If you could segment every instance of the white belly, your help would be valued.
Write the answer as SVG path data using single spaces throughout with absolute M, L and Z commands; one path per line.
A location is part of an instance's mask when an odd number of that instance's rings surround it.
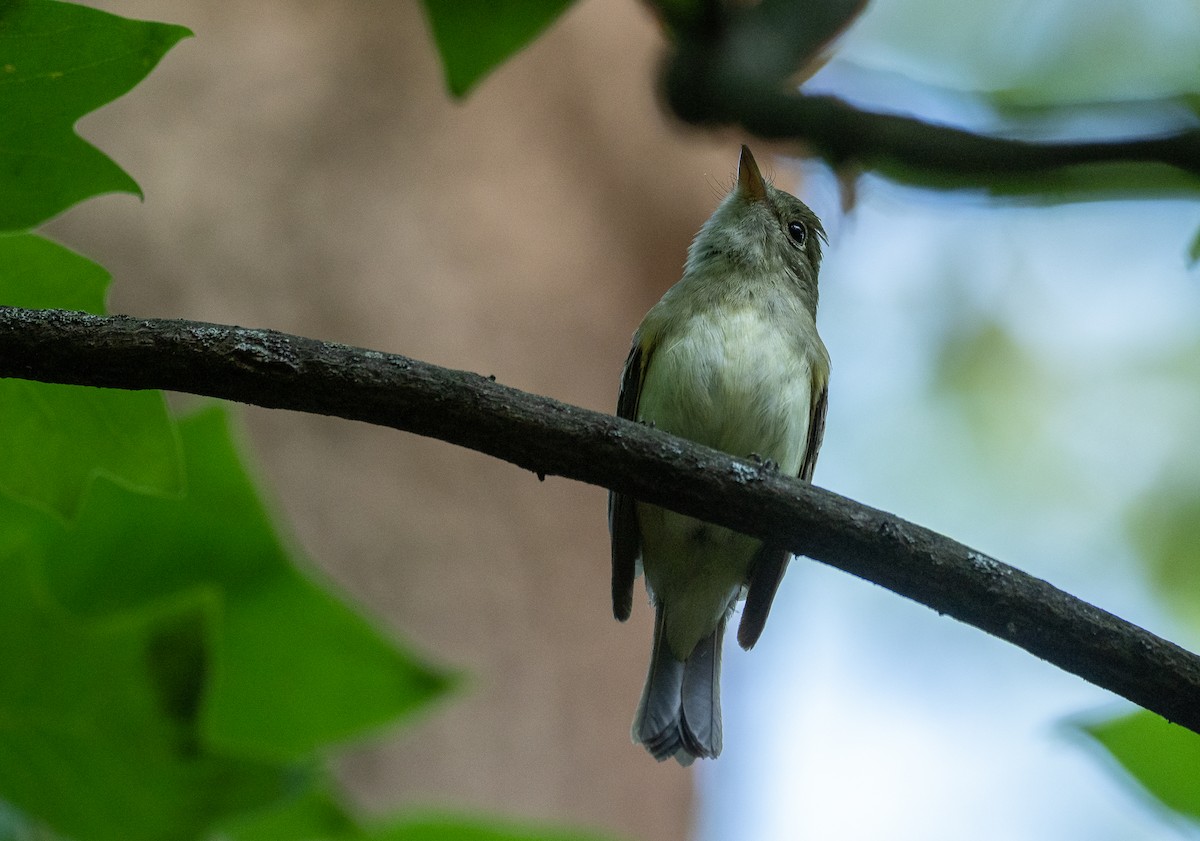
M 769 321 L 750 309 L 716 320 L 706 315 L 696 316 L 657 347 L 646 373 L 639 405 L 639 421 L 743 458 L 752 454 L 775 462 L 783 474 L 798 475 L 806 448 L 811 407 L 812 365 L 793 337 L 781 334 L 778 321 Z M 667 608 L 667 637 L 676 656 L 685 658 L 698 641 L 708 634 L 745 584 L 750 564 L 760 541 L 649 505 L 638 504 L 643 546 L 643 566 L 649 588 Z

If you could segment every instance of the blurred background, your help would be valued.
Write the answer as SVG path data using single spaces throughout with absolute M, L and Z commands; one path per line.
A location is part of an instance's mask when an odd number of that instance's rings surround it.
M 1200 837 L 1136 790 L 1076 725 L 1126 711 L 1108 694 L 994 639 L 815 562 L 794 561 L 760 646 L 725 658 L 726 753 L 689 771 L 654 763 L 627 737 L 650 646 L 649 610 L 639 605 L 627 627 L 610 618 L 604 490 L 536 476 L 441 443 L 330 419 L 244 408 L 248 444 L 297 542 L 353 597 L 418 650 L 469 675 L 462 692 L 412 725 L 346 751 L 340 773 L 366 811 L 385 812 L 409 804 L 454 806 L 596 828 L 630 839 L 1098 839 Z M 413 356 L 609 412 L 630 337 L 643 313 L 678 278 L 687 243 L 732 181 L 738 142 L 750 141 L 761 158 L 797 150 L 673 124 L 654 97 L 663 38 L 653 17 L 637 3 L 585 0 L 459 104 L 448 99 L 430 33 L 416 3 L 275 0 L 241 5 L 199 0 L 115 0 L 90 4 L 122 15 L 181 23 L 194 31 L 133 94 L 83 120 L 81 131 L 138 179 L 147 198 L 105 197 L 66 213 L 47 231 L 113 271 L 112 311 L 260 326 Z M 847 210 L 844 178 L 781 155 L 764 167 L 818 210 L 830 231 L 819 323 L 834 362 L 828 428 L 816 483 L 943 532 L 1187 646 L 1197 646 L 1194 558 L 1200 553 L 1200 331 L 1200 297 L 1187 252 L 1200 224 L 1200 204 L 1179 195 L 1069 203 L 923 191 L 864 176 Z M 1191 124 L 1200 75 L 1200 7 L 1187 0 L 1067 2 L 876 0 L 808 86 L 868 106 L 1010 135 L 1105 136 Z

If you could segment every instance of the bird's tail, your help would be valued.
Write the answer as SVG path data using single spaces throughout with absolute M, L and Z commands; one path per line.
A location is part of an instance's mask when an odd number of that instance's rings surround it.
M 659 762 L 673 756 L 682 765 L 690 765 L 695 758 L 715 758 L 722 750 L 722 730 L 720 700 L 720 678 L 721 646 L 725 625 L 724 617 L 711 634 L 699 642 L 686 661 L 680 661 L 672 653 L 665 637 L 665 608 L 660 604 L 656 609 L 654 640 L 648 675 L 632 728 L 632 740 L 643 745 Z

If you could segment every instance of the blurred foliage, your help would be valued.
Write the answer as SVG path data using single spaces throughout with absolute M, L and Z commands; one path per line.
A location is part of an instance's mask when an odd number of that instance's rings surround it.
M 601 837 L 572 830 L 535 827 L 490 819 L 441 814 L 417 813 L 361 826 L 351 819 L 335 797 L 327 793 L 318 792 L 281 803 L 274 809 L 222 827 L 221 841 L 277 841 L 281 839 L 312 838 L 324 841 L 601 841 Z
M 933 383 L 937 392 L 955 401 L 970 431 L 980 439 L 980 449 L 1002 460 L 1018 458 L 1027 451 L 1031 442 L 1039 439 L 1047 405 L 1044 372 L 1035 356 L 1020 346 L 1001 322 L 992 319 L 963 317 L 943 339 L 935 362 Z
M 1200 92 L 1200 73 L 1191 57 L 1200 54 L 1200 6 L 1187 0 L 1099 0 L 1095 4 L 1068 0 L 981 0 L 966 6 L 942 0 L 876 0 L 839 45 L 836 61 L 874 74 L 883 90 L 891 90 L 890 80 L 901 79 L 917 101 L 956 98 L 956 116 L 912 108 L 914 115 L 934 123 L 945 122 L 996 137 L 1072 142 L 1153 137 L 1200 126 L 1194 103 Z M 1166 164 L 1135 162 L 1082 163 L 1032 175 L 1014 174 L 999 166 L 982 181 L 973 175 L 926 171 L 882 160 L 879 172 L 900 183 L 940 190 L 983 189 L 992 197 L 1044 204 L 1147 196 L 1192 198 L 1200 194 L 1200 179 Z M 863 102 L 864 107 L 894 113 L 908 110 L 891 97 Z
M 468 819 L 446 815 L 415 815 L 391 822 L 382 824 L 364 833 L 363 841 L 600 841 L 599 836 L 579 833 L 571 830 L 541 829 L 528 826 L 478 819 Z
M 1194 58 L 1200 51 L 1200 6 L 1189 0 L 1096 0 L 1084 4 L 1074 0 L 977 0 L 969 5 L 942 0 L 877 0 L 841 46 L 839 58 L 898 74 L 926 85 L 982 93 L 997 103 L 1059 106 L 1067 104 L 1174 98 L 1200 92 L 1200 80 Z
M 29 532 L 44 563 L 44 586 L 57 602 L 80 619 L 97 621 L 114 614 L 134 614 L 156 604 L 201 598 L 212 607 L 202 621 L 167 629 L 147 655 L 159 670 L 160 686 L 171 708 L 187 708 L 202 741 L 240 756 L 265 761 L 301 761 L 324 744 L 349 737 L 403 715 L 449 689 L 448 677 L 407 654 L 297 568 L 298 558 L 284 549 L 234 447 L 223 410 L 212 408 L 178 422 L 188 484 L 187 496 L 178 500 L 131 492 L 110 483 L 95 484 L 70 528 L 8 516 L 9 530 Z M 189 666 L 179 677 L 196 685 L 182 683 L 166 671 L 180 664 Z M 112 558 L 125 559 L 115 575 Z
M 381 827 L 364 825 L 343 805 L 322 758 L 331 746 L 401 719 L 449 692 L 455 681 L 445 669 L 424 662 L 343 601 L 280 536 L 239 454 L 225 409 L 212 407 L 180 420 L 171 416 L 161 395 L 0 379 L 0 714 L 0 840 L 175 841 L 213 837 L 242 841 L 396 838 L 567 839 L 578 835 L 496 827 L 485 821 L 407 819 Z M 112 190 L 140 192 L 130 177 L 72 132 L 75 120 L 134 86 L 187 31 L 180 27 L 138 22 L 51 0 L 0 3 L 0 111 L 13 116 L 0 127 L 0 305 L 102 312 L 109 276 L 101 267 L 25 229 L 87 197 Z
M 1063 167 L 1046 173 L 1011 176 L 1000 174 L 988 185 L 988 193 L 998 199 L 1012 198 L 1028 204 L 1052 204 L 1069 202 L 1115 200 L 1139 196 L 1159 198 L 1200 198 L 1200 178 L 1166 164 L 1114 162 Z M 905 179 L 908 183 L 938 186 L 919 176 Z M 943 179 L 943 183 L 950 187 L 956 186 L 951 179 Z
M 26 551 L 4 552 L 4 587 L 0 589 L 0 658 L 6 676 L 0 687 L 0 789 L 7 801 L 75 838 L 123 841 L 198 837 L 213 820 L 228 812 L 274 799 L 292 783 L 293 769 L 254 762 L 210 749 L 196 739 L 192 699 L 175 697 L 179 688 L 166 671 L 157 668 L 152 653 L 167 638 L 174 647 L 202 648 L 202 632 L 220 606 L 204 592 L 92 621 L 78 620 L 48 598 L 42 569 L 30 538 Z M 13 525 L 9 510 L 0 513 L 5 532 Z
M 424 5 L 442 61 L 447 85 L 453 96 L 461 98 L 486 75 L 533 40 L 570 5 L 571 0 L 494 0 L 490 3 L 471 0 L 422 0 Z
M 356 839 L 364 837 L 364 832 L 342 804 L 338 795 L 327 786 L 312 786 L 293 796 L 277 800 L 264 809 L 239 815 L 228 821 L 221 823 L 215 835 L 222 841 L 279 841 L 283 839 Z
M 6 677 L 0 686 L 0 796 L 29 815 L 77 839 L 195 839 L 224 817 L 268 804 L 322 782 L 318 750 L 396 719 L 446 692 L 450 677 L 416 659 L 299 569 L 299 561 L 280 541 L 235 448 L 223 410 L 213 408 L 177 422 L 165 413 L 161 395 L 3 381 L 0 401 L 6 478 L 12 478 L 0 500 L 0 662 Z M 32 234 L 0 237 L 6 281 L 0 288 L 37 288 L 34 296 L 14 292 L 2 301 L 47 307 L 97 304 L 106 279 L 98 267 Z M 171 477 L 169 487 L 108 479 L 163 475 Z M 71 498 L 72 506 L 48 506 L 46 487 Z M 130 446 L 145 437 L 152 445 Z
M 1164 479 L 1142 496 L 1131 506 L 1127 519 L 1127 528 L 1137 554 L 1146 566 L 1158 591 L 1167 603 L 1187 620 L 1192 628 L 1200 633 L 1200 508 L 1200 476 L 1191 475 L 1185 479 L 1174 480 Z
M 1200 231 L 1197 232 L 1192 241 L 1188 250 L 1188 259 L 1190 267 L 1195 267 L 1200 261 Z

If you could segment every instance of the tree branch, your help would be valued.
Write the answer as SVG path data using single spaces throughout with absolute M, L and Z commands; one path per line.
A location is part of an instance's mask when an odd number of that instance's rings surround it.
M 373 423 L 444 440 L 500 458 L 541 475 L 558 475 L 615 489 L 653 503 L 788 546 L 793 551 L 842 569 L 988 632 L 1192 730 L 1200 733 L 1200 657 L 1026 574 L 937 533 L 817 487 L 641 425 L 500 385 L 490 378 L 398 356 L 264 330 L 200 323 L 0 307 L 0 377 L 125 389 L 165 389 Z
M 1046 194 L 1055 186 L 1038 177 L 1092 164 L 1157 164 L 1172 167 L 1192 177 L 1170 179 L 1144 166 L 1116 185 L 1111 173 L 1093 188 L 1200 190 L 1200 130 L 1194 127 L 1167 134 L 1108 141 L 1034 142 L 986 135 L 899 115 L 860 110 L 835 97 L 800 94 L 792 80 L 797 72 L 813 64 L 832 39 L 850 25 L 867 4 L 862 0 L 769 0 L 758 4 L 708 2 L 694 19 L 671 18 L 675 36 L 663 73 L 663 94 L 672 111 L 682 120 L 699 125 L 740 125 L 755 135 L 770 139 L 791 139 L 803 144 L 835 167 L 850 164 L 914 182 L 943 187 L 995 187 Z M 1064 179 L 1063 187 L 1080 188 L 1078 180 Z M 669 4 L 655 3 L 666 16 Z
M 755 134 L 767 138 L 795 138 L 807 143 L 835 165 L 848 160 L 873 169 L 903 168 L 988 185 L 1019 176 L 1033 175 L 1064 167 L 1120 162 L 1165 164 L 1200 177 L 1200 131 L 1193 129 L 1159 136 L 1107 141 L 1069 142 L 1034 142 L 983 135 L 949 126 L 933 124 L 905 116 L 861 111 L 834 97 L 770 92 L 754 101 L 743 98 L 739 121 Z

